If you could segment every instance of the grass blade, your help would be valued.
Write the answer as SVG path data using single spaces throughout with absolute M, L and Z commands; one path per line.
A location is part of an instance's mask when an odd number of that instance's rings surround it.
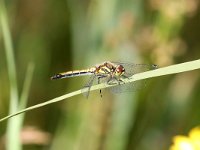
M 11 114 L 17 111 L 18 109 L 18 92 L 17 81 L 16 72 L 15 61 L 13 51 L 13 46 L 10 32 L 8 22 L 4 0 L 0 0 L 0 20 L 4 42 L 6 55 L 7 65 L 9 78 L 10 88 L 10 100 L 9 113 L 11 113 Z M 8 150 L 21 150 L 22 148 L 20 141 L 20 129 L 18 128 L 19 120 L 20 117 L 14 118 L 8 121 L 7 132 L 7 137 L 6 135 L 7 140 L 7 144 L 6 146 Z

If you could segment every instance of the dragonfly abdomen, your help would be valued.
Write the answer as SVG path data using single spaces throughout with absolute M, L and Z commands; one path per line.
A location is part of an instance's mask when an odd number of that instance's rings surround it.
M 60 79 L 73 77 L 80 76 L 90 75 L 94 73 L 95 72 L 91 69 L 87 69 L 85 70 L 78 70 L 65 72 L 57 74 L 51 77 L 51 79 Z

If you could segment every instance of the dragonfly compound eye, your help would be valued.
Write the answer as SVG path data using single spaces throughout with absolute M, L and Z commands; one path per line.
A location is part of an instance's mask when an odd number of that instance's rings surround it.
M 125 70 L 125 69 L 122 65 L 118 65 L 116 68 L 116 72 L 115 70 L 116 75 L 120 76 L 120 75 L 124 74 Z

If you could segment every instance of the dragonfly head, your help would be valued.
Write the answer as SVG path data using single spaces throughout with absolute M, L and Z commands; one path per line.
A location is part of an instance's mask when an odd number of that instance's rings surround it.
M 125 72 L 125 68 L 121 65 L 117 65 L 115 71 L 115 75 L 118 76 L 122 76 Z

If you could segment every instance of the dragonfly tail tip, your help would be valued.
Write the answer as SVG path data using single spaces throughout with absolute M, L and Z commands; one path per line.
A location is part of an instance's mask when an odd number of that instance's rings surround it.
M 51 80 L 58 79 L 62 78 L 63 76 L 61 74 L 57 74 L 53 76 L 52 75 Z

